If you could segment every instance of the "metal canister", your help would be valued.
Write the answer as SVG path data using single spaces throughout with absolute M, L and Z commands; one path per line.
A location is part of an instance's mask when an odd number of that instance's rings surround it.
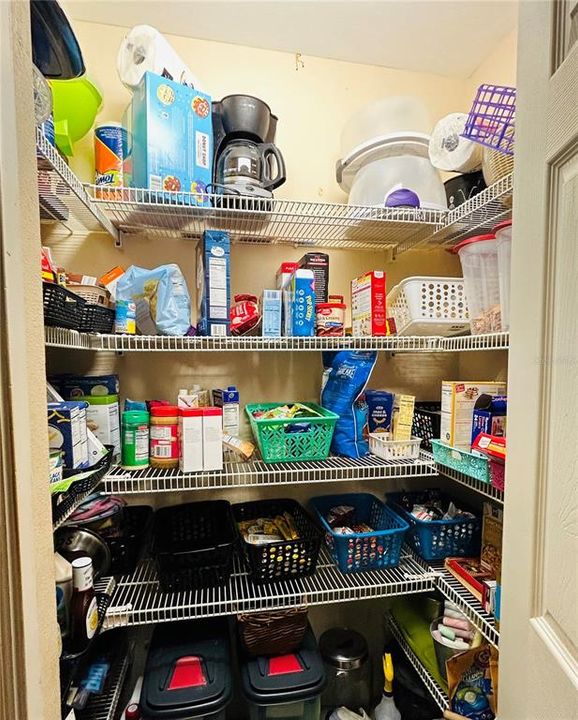
M 122 415 L 122 464 L 123 468 L 130 469 L 148 467 L 149 463 L 149 413 L 144 411 L 125 411 Z
M 127 157 L 128 145 L 128 136 L 127 131 L 119 122 L 109 122 L 97 125 L 94 132 L 95 140 L 95 184 L 99 186 L 124 187 L 124 163 Z

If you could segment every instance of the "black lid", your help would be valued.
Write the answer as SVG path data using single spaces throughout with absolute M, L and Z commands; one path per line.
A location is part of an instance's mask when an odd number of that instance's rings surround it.
M 321 692 L 325 684 L 325 674 L 323 664 L 313 632 L 309 625 L 300 648 L 288 655 L 269 657 L 245 658 L 242 662 L 241 671 L 244 693 L 249 700 L 258 705 L 273 705 L 294 702 L 313 698 Z
M 328 664 L 341 669 L 347 670 L 356 669 L 362 666 L 368 660 L 368 646 L 365 639 L 360 633 L 349 629 L 336 627 L 328 630 L 320 637 L 319 648 L 324 661 Z
M 230 652 L 227 622 L 223 620 L 208 620 L 166 624 L 157 626 L 154 632 L 146 664 L 141 699 L 141 706 L 145 717 L 152 719 L 186 717 L 189 712 L 198 715 L 217 712 L 227 704 L 231 695 Z

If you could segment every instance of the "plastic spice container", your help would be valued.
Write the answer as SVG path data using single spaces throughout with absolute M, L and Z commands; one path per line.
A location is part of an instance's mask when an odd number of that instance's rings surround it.
M 125 411 L 122 416 L 122 466 L 127 469 L 148 467 L 149 463 L 149 413 L 144 411 Z
M 156 468 L 175 468 L 179 465 L 178 420 L 179 411 L 176 406 L 166 405 L 151 408 L 150 419 L 150 466 Z
M 343 296 L 329 296 L 329 302 L 325 303 L 318 303 L 316 306 L 316 336 L 344 336 L 344 327 L 346 306 L 343 301 Z

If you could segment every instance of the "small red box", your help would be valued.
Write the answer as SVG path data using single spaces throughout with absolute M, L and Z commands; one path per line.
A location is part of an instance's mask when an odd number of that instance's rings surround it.
M 384 271 L 370 271 L 352 281 L 351 290 L 352 336 L 387 336 L 386 310 L 386 275 Z

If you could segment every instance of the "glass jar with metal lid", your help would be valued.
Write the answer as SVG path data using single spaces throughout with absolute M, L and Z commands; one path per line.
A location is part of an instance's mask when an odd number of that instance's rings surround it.
M 338 707 L 343 706 L 355 711 L 362 708 L 368 712 L 371 701 L 371 667 L 367 642 L 361 634 L 353 630 L 335 627 L 328 630 L 320 637 L 319 647 L 325 666 L 327 684 L 322 696 L 322 717 L 328 712 Z

